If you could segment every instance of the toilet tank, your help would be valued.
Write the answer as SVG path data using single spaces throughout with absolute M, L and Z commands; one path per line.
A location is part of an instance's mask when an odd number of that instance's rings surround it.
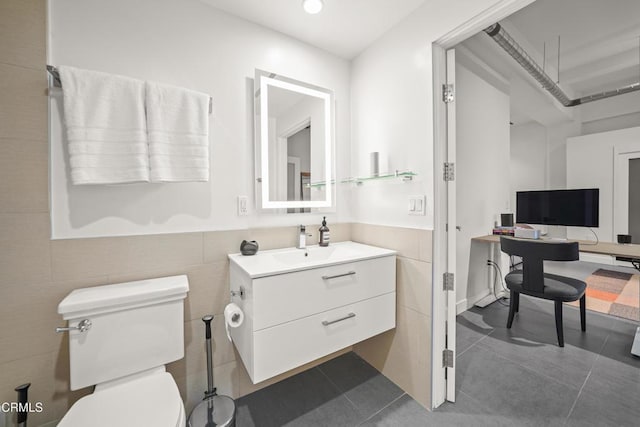
M 160 366 L 182 358 L 184 354 L 184 316 L 183 301 L 189 289 L 187 276 L 181 275 L 73 290 L 58 306 L 58 311 L 72 328 L 87 318 L 92 326 L 84 332 L 73 330 L 69 332 L 70 388 L 74 390 L 112 380 Z

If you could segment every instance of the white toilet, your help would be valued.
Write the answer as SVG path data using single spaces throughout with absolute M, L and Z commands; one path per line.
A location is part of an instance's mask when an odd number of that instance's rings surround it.
M 60 427 L 146 427 L 184 427 L 186 423 L 184 407 L 176 383 L 163 365 L 184 357 L 184 330 L 183 301 L 189 289 L 187 277 L 183 275 L 74 290 L 58 305 L 58 311 L 69 324 L 69 328 L 58 328 L 62 331 L 69 329 L 70 390 L 96 385 L 93 393 L 80 399 L 72 406 L 58 425 Z

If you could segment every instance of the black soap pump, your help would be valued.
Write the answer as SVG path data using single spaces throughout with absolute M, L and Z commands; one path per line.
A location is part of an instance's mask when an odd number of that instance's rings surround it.
M 330 239 L 330 231 L 326 224 L 326 217 L 323 217 L 322 225 L 319 229 L 319 246 L 321 246 L 325 247 L 329 245 Z

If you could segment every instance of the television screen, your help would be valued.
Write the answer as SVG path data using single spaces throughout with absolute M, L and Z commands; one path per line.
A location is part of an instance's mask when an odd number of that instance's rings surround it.
M 576 189 L 572 190 L 529 191 L 516 193 L 516 223 L 571 226 L 594 227 L 599 227 L 599 189 Z

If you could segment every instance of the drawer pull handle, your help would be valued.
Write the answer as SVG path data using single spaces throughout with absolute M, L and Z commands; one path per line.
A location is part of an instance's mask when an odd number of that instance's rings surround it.
M 324 280 L 328 280 L 336 278 L 348 276 L 353 275 L 357 274 L 356 273 L 355 271 L 349 271 L 349 272 L 341 274 L 329 276 L 322 276 L 323 281 Z
M 341 318 L 330 321 L 325 320 L 321 322 L 325 326 L 326 326 L 339 322 L 352 318 L 356 317 L 356 314 L 351 312 L 352 313 L 349 313 L 345 316 Z

